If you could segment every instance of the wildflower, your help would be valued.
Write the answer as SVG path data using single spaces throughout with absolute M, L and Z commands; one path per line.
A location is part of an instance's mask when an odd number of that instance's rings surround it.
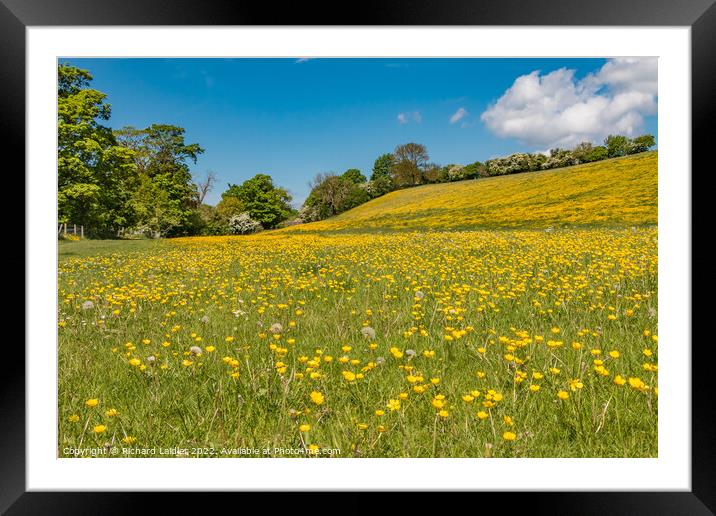
M 368 425 L 364 423 L 359 423 L 355 426 L 357 426 L 358 430 L 366 430 L 368 427 Z
M 93 432 L 98 434 L 106 431 L 106 426 L 101 424 L 93 427 Z
M 503 439 L 507 441 L 514 441 L 516 438 L 516 434 L 512 432 L 508 431 L 507 431 L 503 433 Z
M 375 411 L 375 415 L 379 417 L 383 416 L 386 413 L 382 410 L 379 409 Z
M 188 367 L 192 365 L 193 363 L 191 360 L 185 359 L 182 361 L 182 365 L 186 367 Z
M 617 386 L 622 386 L 626 384 L 626 380 L 620 375 L 616 375 L 613 380 L 614 384 L 619 385 Z
M 449 412 L 448 411 L 443 409 L 438 412 L 438 416 L 439 416 L 442 418 L 446 418 L 449 416 Z
M 77 414 L 73 414 L 68 417 L 68 421 L 71 423 L 73 423 L 78 422 L 80 418 L 79 417 Z
M 191 346 L 189 349 L 190 354 L 194 356 L 198 356 L 202 354 L 202 349 L 198 346 Z
M 369 326 L 366 326 L 361 329 L 361 334 L 367 339 L 373 340 L 376 336 L 376 332 L 373 328 Z
M 306 432 L 310 431 L 311 427 L 311 425 L 307 424 L 303 424 L 299 426 L 299 431 L 302 432 Z
M 271 333 L 275 334 L 279 334 L 283 332 L 283 327 L 279 322 L 272 324 L 269 330 Z
M 310 397 L 311 401 L 317 405 L 321 405 L 325 400 L 325 398 L 323 394 L 319 392 L 315 391 L 311 392 Z
M 118 415 L 119 413 L 116 408 L 111 408 L 105 412 L 105 415 L 108 417 L 114 417 Z
M 136 358 L 133 358 L 128 361 L 128 362 L 130 365 L 136 367 L 140 365 L 142 361 Z
M 136 438 L 132 436 L 125 436 L 122 440 L 123 443 L 129 445 L 133 444 L 136 442 Z
M 615 350 L 611 350 L 610 352 L 609 350 L 609 356 L 614 359 L 619 358 L 620 354 L 619 351 Z
M 349 382 L 351 382 L 355 381 L 356 377 L 356 376 L 353 372 L 347 371 L 343 371 L 342 374 L 345 380 Z
M 211 346 L 206 346 L 205 351 L 209 353 L 211 353 L 215 351 L 216 350 L 215 346 L 209 345 Z
M 562 400 L 567 400 L 569 397 L 569 393 L 563 390 L 560 390 L 557 394 L 558 398 Z
M 397 399 L 390 399 L 387 404 L 387 408 L 391 411 L 395 411 L 399 410 L 400 406 L 400 401 Z
M 85 404 L 88 408 L 92 408 L 97 406 L 99 403 L 99 399 L 88 399 L 85 403 Z
M 483 411 L 478 411 L 476 415 L 479 419 L 483 420 L 489 417 L 489 415 L 487 412 Z

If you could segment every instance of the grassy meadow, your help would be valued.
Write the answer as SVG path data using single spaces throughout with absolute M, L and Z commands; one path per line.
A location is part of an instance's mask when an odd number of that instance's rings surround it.
M 71 449 L 123 447 L 117 456 L 149 456 L 254 457 L 269 456 L 316 457 L 655 457 L 657 453 L 658 384 L 657 277 L 657 153 L 646 154 L 564 169 L 414 188 L 391 193 L 332 219 L 249 236 L 184 238 L 158 241 L 60 242 L 58 280 L 59 387 L 58 456 L 73 456 Z

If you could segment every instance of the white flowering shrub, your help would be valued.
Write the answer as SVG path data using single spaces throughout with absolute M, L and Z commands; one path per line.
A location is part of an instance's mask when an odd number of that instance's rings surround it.
M 255 232 L 263 228 L 258 221 L 253 220 L 247 212 L 244 212 L 237 215 L 231 216 L 228 224 L 230 232 L 234 234 L 247 234 Z

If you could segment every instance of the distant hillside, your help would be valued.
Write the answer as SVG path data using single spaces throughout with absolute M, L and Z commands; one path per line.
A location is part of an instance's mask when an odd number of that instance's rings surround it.
M 426 185 L 392 192 L 332 218 L 313 223 L 294 226 L 281 230 L 287 232 L 320 231 L 360 231 L 382 229 L 510 228 L 538 228 L 567 225 L 637 225 L 657 223 L 657 151 L 565 168 L 442 184 Z

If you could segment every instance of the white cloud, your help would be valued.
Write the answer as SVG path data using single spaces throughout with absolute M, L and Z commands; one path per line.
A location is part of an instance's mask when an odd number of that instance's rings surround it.
M 466 117 L 469 114 L 467 110 L 462 107 L 460 107 L 450 118 L 450 124 L 454 124 Z
M 583 141 L 599 142 L 610 133 L 633 135 L 639 132 L 643 126 L 644 116 L 656 113 L 657 77 L 657 58 L 617 58 L 608 60 L 600 70 L 578 81 L 574 76 L 575 70 L 563 68 L 544 75 L 537 71 L 518 77 L 510 88 L 481 115 L 481 119 L 492 132 L 501 137 L 517 138 L 526 144 L 542 148 L 558 146 L 568 147 Z
M 402 112 L 397 115 L 397 119 L 399 124 L 406 124 L 412 121 L 419 123 L 422 121 L 422 114 L 418 111 L 414 111 L 412 112 Z

